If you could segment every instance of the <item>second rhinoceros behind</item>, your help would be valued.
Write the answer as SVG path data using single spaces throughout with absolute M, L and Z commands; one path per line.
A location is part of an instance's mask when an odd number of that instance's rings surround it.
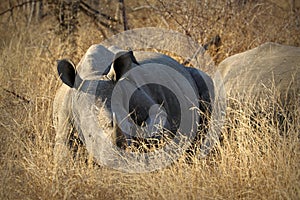
M 95 140 L 94 135 L 99 134 L 97 148 L 110 148 L 101 141 L 106 139 L 118 147 L 130 146 L 134 140 L 143 135 L 143 139 L 155 138 L 159 140 L 163 137 L 156 125 L 161 125 L 161 129 L 174 136 L 179 131 L 184 135 L 193 132 L 199 134 L 199 127 L 207 122 L 207 117 L 204 113 L 211 113 L 211 104 L 214 98 L 214 88 L 212 80 L 207 74 L 194 68 L 185 67 L 173 59 L 163 54 L 151 52 L 138 52 L 126 51 L 113 47 L 107 48 L 100 45 L 92 45 L 76 67 L 70 60 L 59 60 L 58 65 L 58 72 L 63 83 L 56 95 L 54 102 L 54 124 L 56 129 L 55 148 L 55 158 L 61 157 L 68 150 L 67 145 L 69 136 L 74 128 L 79 132 L 80 138 L 86 145 L 91 145 Z M 136 133 L 144 130 L 150 131 L 150 136 Z M 199 111 L 204 115 L 192 116 L 195 110 Z M 132 92 L 126 92 L 129 87 L 133 88 Z

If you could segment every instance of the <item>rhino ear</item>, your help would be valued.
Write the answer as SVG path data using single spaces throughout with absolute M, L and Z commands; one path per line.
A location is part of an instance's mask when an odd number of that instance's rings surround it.
M 58 73 L 63 83 L 64 83 L 70 87 L 73 87 L 74 85 L 76 74 L 75 66 L 73 62 L 69 60 L 65 59 L 61 60 L 60 60 L 56 63 L 58 64 L 57 67 Z
M 134 56 L 132 51 L 127 51 L 129 52 L 119 52 L 116 54 L 114 62 L 113 62 L 109 71 L 107 75 L 108 78 L 114 81 L 118 81 L 122 76 L 132 68 L 132 63 L 138 64 Z

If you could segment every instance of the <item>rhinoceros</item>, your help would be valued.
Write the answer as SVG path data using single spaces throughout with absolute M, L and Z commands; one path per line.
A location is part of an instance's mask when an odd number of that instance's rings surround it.
M 95 154 L 102 154 L 106 149 L 108 153 L 113 145 L 107 145 L 104 140 L 120 148 L 124 148 L 130 146 L 134 140 L 142 136 L 136 133 L 147 129 L 150 135 L 141 137 L 147 139 L 152 138 L 160 140 L 163 136 L 154 125 L 160 124 L 163 130 L 169 137 L 174 138 L 177 132 L 181 131 L 183 136 L 189 132 L 197 133 L 194 141 L 202 131 L 198 128 L 207 123 L 207 117 L 202 113 L 210 113 L 214 96 L 214 85 L 212 79 L 205 73 L 195 68 L 185 67 L 170 57 L 160 53 L 141 51 L 123 50 L 113 46 L 108 48 L 97 44 L 90 47 L 77 66 L 69 60 L 65 59 L 58 61 L 57 70 L 63 83 L 56 93 L 53 105 L 54 126 L 56 130 L 55 145 L 55 159 L 63 158 L 68 149 L 68 139 L 74 128 L 79 132 L 80 139 L 88 146 L 94 146 L 87 150 Z M 104 161 L 108 159 L 109 154 L 101 155 Z M 192 124 L 181 123 L 182 119 Z M 132 89 L 132 93 L 126 92 L 128 88 Z M 96 147 L 103 151 L 94 151 Z M 198 117 L 194 116 L 196 109 Z M 187 93 L 195 93 L 190 95 Z
M 260 98 L 269 99 L 269 91 L 275 90 L 281 96 L 281 100 L 285 103 L 295 97 L 299 98 L 300 88 L 300 48 L 291 46 L 277 44 L 275 43 L 269 42 L 248 51 L 234 55 L 226 59 L 219 64 L 218 69 L 222 75 L 227 96 L 242 97 Z

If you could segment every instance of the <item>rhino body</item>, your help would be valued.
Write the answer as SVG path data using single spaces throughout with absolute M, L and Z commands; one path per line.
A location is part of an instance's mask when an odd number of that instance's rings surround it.
M 151 74 L 152 65 L 167 66 L 171 69 L 182 75 L 187 81 L 183 83 L 178 80 L 166 71 L 161 71 L 159 75 L 155 75 L 154 79 L 160 81 L 170 80 L 168 84 L 171 84 L 180 91 L 181 96 L 185 96 L 188 89 L 187 84 L 196 92 L 197 102 L 189 107 L 196 106 L 201 112 L 210 113 L 212 108 L 211 107 L 214 97 L 214 88 L 212 80 L 207 74 L 199 70 L 181 65 L 173 59 L 163 54 L 151 52 L 134 52 L 121 50 L 115 47 L 111 47 L 107 48 L 100 45 L 93 45 L 88 50 L 75 69 L 75 65 L 70 60 L 62 60 L 58 62 L 58 70 L 60 77 L 64 84 L 58 90 L 54 100 L 53 117 L 54 115 L 54 125 L 56 130 L 55 147 L 55 158 L 58 159 L 64 157 L 65 152 L 68 152 L 68 139 L 74 128 L 79 132 L 80 139 L 87 145 L 93 141 L 93 131 L 98 132 L 99 136 L 98 147 L 102 145 L 105 150 L 112 148 L 101 141 L 107 139 L 113 144 L 121 148 L 127 145 L 131 145 L 131 141 L 138 136 L 122 130 L 116 123 L 124 120 L 121 114 L 112 110 L 112 102 L 119 103 L 112 100 L 112 93 L 117 84 L 124 88 L 131 84 L 136 84 L 140 81 L 144 81 L 143 77 L 129 74 L 130 70 L 141 68 L 143 66 L 149 67 L 146 72 Z M 129 109 L 129 125 L 134 124 L 140 127 L 151 127 L 153 131 L 156 131 L 154 124 L 159 111 L 163 111 L 167 116 L 162 128 L 170 133 L 176 134 L 182 114 L 180 111 L 181 106 L 176 99 L 176 95 L 164 87 L 157 84 L 147 84 L 140 87 L 130 96 Z M 200 124 L 207 123 L 207 119 L 204 115 L 199 117 L 198 121 L 193 123 Z M 97 107 L 97 114 L 87 111 L 92 107 Z M 120 105 L 120 112 L 126 110 L 126 105 Z M 98 131 L 97 127 L 94 127 L 95 121 L 103 131 Z M 161 135 L 154 135 L 150 137 L 160 139 Z M 141 131 L 131 127 L 130 131 Z M 126 92 L 121 98 L 128 98 Z M 153 107 L 154 110 L 153 117 L 150 111 Z M 102 159 L 107 160 L 108 155 Z
M 261 98 L 268 99 L 270 94 L 268 91 L 276 91 L 285 103 L 294 97 L 299 97 L 300 89 L 300 48 L 272 43 L 267 43 L 242 53 L 231 56 L 220 63 L 218 68 L 223 77 L 224 84 L 227 95 L 242 98 L 246 96 L 253 98 Z

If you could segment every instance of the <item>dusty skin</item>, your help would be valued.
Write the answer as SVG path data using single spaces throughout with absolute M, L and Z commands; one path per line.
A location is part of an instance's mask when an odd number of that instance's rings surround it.
M 267 99 L 269 94 L 268 94 L 267 90 L 275 90 L 280 94 L 283 104 L 294 103 L 292 99 L 300 93 L 300 48 L 294 46 L 282 45 L 274 43 L 265 43 L 255 48 L 230 57 L 221 62 L 218 68 L 224 79 L 224 83 L 228 95 L 252 96 L 252 98 L 258 97 Z
M 106 163 L 107 167 L 113 167 L 110 160 L 120 160 L 121 164 L 117 169 L 126 169 L 126 163 L 131 162 L 125 155 L 119 156 L 113 154 L 116 150 L 105 143 L 109 142 L 119 147 L 132 146 L 134 138 L 141 137 L 145 139 L 149 137 L 158 140 L 163 140 L 162 134 L 176 134 L 177 130 L 182 131 L 184 143 L 188 143 L 186 138 L 191 130 L 199 130 L 199 134 L 204 131 L 195 126 L 201 123 L 208 123 L 205 115 L 200 115 L 196 112 L 210 114 L 214 95 L 214 89 L 212 79 L 205 73 L 194 68 L 185 67 L 169 57 L 158 53 L 142 51 L 125 51 L 115 47 L 106 48 L 101 45 L 92 45 L 80 61 L 76 69 L 72 62 L 65 60 L 58 61 L 58 73 L 64 84 L 58 91 L 54 101 L 54 121 L 56 132 L 54 155 L 58 166 L 64 161 L 72 128 L 76 129 L 91 155 L 99 156 L 99 165 Z M 99 114 L 88 113 L 89 108 L 95 106 L 99 108 Z M 133 172 L 136 164 L 132 163 L 128 169 Z M 95 139 L 95 132 L 101 134 L 99 140 Z M 127 94 L 133 85 L 142 85 L 132 87 L 132 94 Z M 194 142 L 198 136 L 194 135 L 190 142 Z M 185 123 L 185 129 L 178 126 Z M 164 163 L 163 156 L 158 161 Z M 126 111 L 128 103 L 130 110 Z M 93 122 L 98 118 L 98 124 Z M 108 141 L 100 138 L 107 137 Z M 127 117 L 134 114 L 134 118 Z M 154 171 L 159 165 L 153 167 Z M 193 124 L 193 119 L 198 122 Z M 134 136 L 138 134 L 146 136 Z M 167 157 L 171 156 L 167 151 Z M 96 145 L 94 141 L 99 141 Z M 146 168 L 150 168 L 149 163 Z M 67 84 L 69 88 L 65 89 Z M 161 124 L 164 118 L 165 122 Z

